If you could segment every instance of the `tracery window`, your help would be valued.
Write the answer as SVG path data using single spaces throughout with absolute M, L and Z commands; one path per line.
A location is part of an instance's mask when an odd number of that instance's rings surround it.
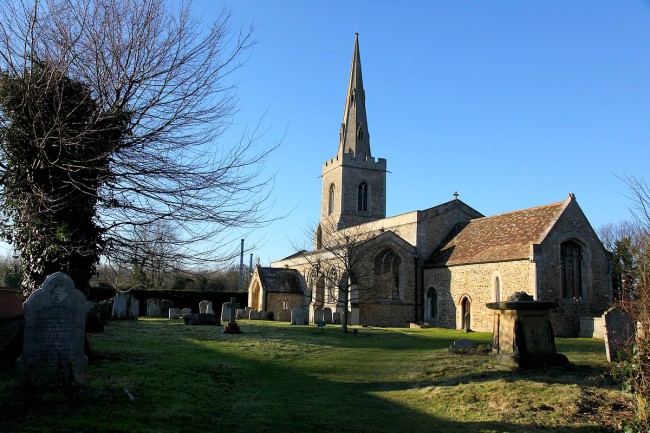
M 400 280 L 400 269 L 401 261 L 400 257 L 391 250 L 386 250 L 378 255 L 375 260 L 375 274 L 378 278 L 380 285 L 384 289 L 386 294 L 392 299 L 401 299 Z
M 572 298 L 579 299 L 583 297 L 583 253 L 582 248 L 576 241 L 567 241 L 562 243 L 560 247 L 561 253 L 561 291 L 562 298 Z
M 368 184 L 364 181 L 359 184 L 358 189 L 358 211 L 364 212 L 368 210 Z

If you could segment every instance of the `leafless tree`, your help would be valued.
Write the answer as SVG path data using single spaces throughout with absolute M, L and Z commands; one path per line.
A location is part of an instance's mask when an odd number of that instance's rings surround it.
M 275 146 L 259 149 L 256 144 L 262 133 L 258 125 L 242 132 L 240 141 L 225 144 L 220 140 L 237 109 L 235 72 L 242 64 L 255 41 L 251 29 L 233 31 L 231 11 L 224 8 L 208 27 L 193 17 L 191 3 L 160 0 L 0 0 L 0 70 L 5 76 L 23 78 L 39 72 L 36 82 L 45 89 L 56 89 L 61 79 L 72 80 L 87 89 L 78 107 L 92 99 L 92 107 L 79 130 L 71 135 L 66 119 L 79 110 L 72 106 L 65 111 L 55 111 L 67 101 L 62 93 L 53 98 L 54 113 L 37 113 L 34 119 L 49 115 L 49 123 L 39 126 L 40 136 L 27 129 L 20 132 L 44 149 L 56 138 L 59 148 L 77 147 L 88 142 L 88 137 L 100 137 L 103 147 L 91 154 L 82 152 L 66 158 L 47 156 L 46 164 L 70 175 L 57 195 L 34 184 L 30 186 L 37 214 L 66 208 L 73 195 L 90 196 L 101 238 L 87 249 L 99 248 L 106 257 L 127 256 L 132 246 L 146 241 L 137 238 L 137 227 L 166 221 L 174 225 L 179 235 L 168 244 L 186 259 L 215 261 L 215 250 L 225 262 L 237 254 L 237 248 L 223 252 L 229 241 L 228 230 L 234 227 L 252 228 L 269 221 L 267 205 L 269 179 L 260 177 L 265 159 Z M 8 129 L 18 127 L 11 114 L 0 109 L 0 176 L 8 170 L 9 162 L 5 146 Z M 17 216 L 5 214 L 5 234 L 11 240 Z M 91 175 L 82 173 L 84 167 L 98 162 L 105 164 Z M 39 104 L 25 100 L 31 110 Z M 39 258 L 22 256 L 23 260 L 33 261 Z

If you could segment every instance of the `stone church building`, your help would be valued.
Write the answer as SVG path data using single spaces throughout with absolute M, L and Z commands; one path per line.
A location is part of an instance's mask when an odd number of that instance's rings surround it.
M 492 331 L 492 310 L 487 309 L 486 303 L 504 300 L 517 291 L 525 291 L 537 300 L 557 301 L 559 305 L 552 313 L 552 322 L 555 333 L 560 336 L 578 336 L 580 318 L 600 315 L 611 303 L 610 258 L 572 194 L 562 201 L 527 209 L 486 217 L 457 198 L 434 207 L 386 218 L 386 159 L 372 157 L 357 34 L 355 42 L 337 154 L 322 165 L 322 189 L 320 225 L 315 230 L 313 251 L 301 251 L 265 267 L 257 267 L 249 286 L 249 307 L 262 311 L 280 312 L 298 307 L 308 308 L 313 322 L 314 312 L 328 308 L 342 316 L 347 304 L 349 323 L 379 326 L 407 326 L 411 322 L 425 322 L 433 326 Z

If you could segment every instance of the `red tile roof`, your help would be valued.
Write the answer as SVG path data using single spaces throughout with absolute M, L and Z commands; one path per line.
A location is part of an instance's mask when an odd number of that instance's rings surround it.
M 431 255 L 427 265 L 434 267 L 525 259 L 530 256 L 530 244 L 535 243 L 540 243 L 557 220 L 573 197 L 564 201 L 527 209 L 502 214 L 490 217 L 474 219 L 464 226 L 457 226 L 452 232 L 446 242 Z

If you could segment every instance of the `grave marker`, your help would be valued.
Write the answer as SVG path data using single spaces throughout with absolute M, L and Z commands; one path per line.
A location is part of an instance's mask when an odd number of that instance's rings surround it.
M 629 314 L 619 308 L 614 307 L 605 312 L 603 316 L 604 320 L 604 331 L 606 350 L 606 354 L 608 362 L 614 362 L 620 359 L 626 359 L 629 354 L 629 347 L 633 340 L 635 332 L 635 327 L 632 319 Z
M 223 304 L 222 311 L 222 318 L 226 308 L 228 311 L 229 322 L 227 325 L 224 333 L 232 334 L 236 334 L 241 332 L 238 325 L 235 320 L 236 320 L 236 311 L 240 306 L 240 304 L 236 302 L 236 298 L 231 296 L 230 302 Z
M 76 289 L 71 278 L 62 272 L 57 272 L 46 279 L 41 288 L 32 293 L 23 306 L 25 317 L 25 328 L 22 354 L 18 360 L 17 379 L 19 385 L 41 387 L 61 387 L 82 386 L 85 381 L 85 371 L 89 360 L 84 353 L 85 329 L 87 308 L 86 299 L 82 292 Z

